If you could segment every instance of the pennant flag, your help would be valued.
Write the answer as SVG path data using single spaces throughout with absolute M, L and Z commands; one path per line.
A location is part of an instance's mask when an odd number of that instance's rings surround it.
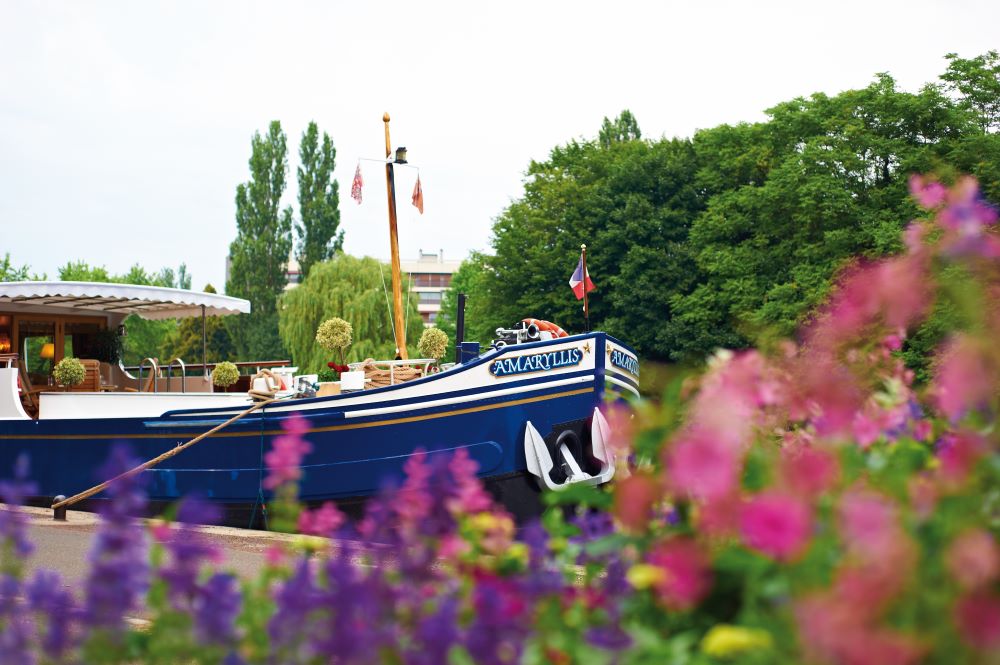
M 412 203 L 419 211 L 422 216 L 424 209 L 424 204 L 421 184 L 419 174 L 418 175 L 412 195 Z
M 589 270 L 585 270 L 583 254 L 582 253 L 577 267 L 569 281 L 570 286 L 578 300 L 583 299 L 585 294 L 596 289 L 595 285 L 590 278 L 589 274 Z
M 359 161 L 352 184 L 351 191 L 351 197 L 360 205 L 362 202 L 362 192 L 363 182 Z

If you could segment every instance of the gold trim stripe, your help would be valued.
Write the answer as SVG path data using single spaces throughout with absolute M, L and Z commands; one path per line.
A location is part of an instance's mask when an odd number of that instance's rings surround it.
M 435 419 L 503 408 L 559 398 L 594 392 L 594 386 L 552 394 L 528 398 L 419 416 L 412 416 L 378 421 L 328 426 L 308 429 L 306 433 L 314 433 L 368 428 Z M 1 435 L 1 439 L 30 440 L 87 440 L 110 439 L 161 439 L 165 438 L 182 439 L 193 439 L 197 434 L 186 435 L 173 433 L 163 434 L 131 434 L 67 435 Z M 259 432 L 222 432 L 209 438 L 259 436 Z M 282 434 L 284 429 L 264 430 L 263 435 L 270 436 Z

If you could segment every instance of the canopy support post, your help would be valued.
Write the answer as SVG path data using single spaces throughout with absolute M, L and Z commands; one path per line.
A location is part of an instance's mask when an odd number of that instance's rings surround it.
M 206 311 L 206 305 L 201 305 L 202 337 L 202 356 L 203 376 L 207 379 L 209 375 L 207 364 L 207 334 Z

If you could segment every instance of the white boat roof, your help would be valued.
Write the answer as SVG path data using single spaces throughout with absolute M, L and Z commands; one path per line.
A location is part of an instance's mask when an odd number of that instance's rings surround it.
M 251 312 L 251 303 L 247 300 L 223 295 L 172 288 L 116 283 L 57 281 L 27 281 L 23 282 L 0 282 L 0 306 L 5 303 L 61 308 L 79 313 L 92 312 L 127 315 L 134 314 L 146 319 L 163 319 L 201 316 L 204 305 L 206 315 L 217 316 Z

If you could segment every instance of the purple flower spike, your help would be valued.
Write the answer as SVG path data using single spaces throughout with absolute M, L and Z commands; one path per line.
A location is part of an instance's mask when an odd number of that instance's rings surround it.
M 55 661 L 60 661 L 64 654 L 75 645 L 76 639 L 72 628 L 78 612 L 72 594 L 65 589 L 60 575 L 53 571 L 39 570 L 25 587 L 25 595 L 31 610 L 45 617 L 46 623 L 41 645 L 46 656 Z
M 0 553 L 7 549 L 5 545 L 9 543 L 11 552 L 19 559 L 9 563 L 0 559 L 0 570 L 11 572 L 20 568 L 20 560 L 30 555 L 34 548 L 27 537 L 27 521 L 23 512 L 17 508 L 30 495 L 36 492 L 35 485 L 26 481 L 29 471 L 29 464 L 27 456 L 22 454 L 15 464 L 15 479 L 0 481 L 0 501 L 8 505 L 0 513 Z
M 17 665 L 34 665 L 36 660 L 31 651 L 30 645 L 31 629 L 30 619 L 20 608 L 19 597 L 22 589 L 20 581 L 11 575 L 0 573 L 0 640 L 0 661 Z
M 181 502 L 177 517 L 180 525 L 174 528 L 161 531 L 163 541 L 171 556 L 171 562 L 169 566 L 160 571 L 160 576 L 167 583 L 170 599 L 175 608 L 181 610 L 188 609 L 199 593 L 198 576 L 205 560 L 217 560 L 221 554 L 219 549 L 192 525 L 208 523 L 218 520 L 220 513 L 219 508 L 198 497 L 188 497 Z
M 416 628 L 416 643 L 405 661 L 410 665 L 435 665 L 448 662 L 448 654 L 452 647 L 460 641 L 460 636 L 458 628 L 458 600 L 452 596 L 442 600 L 437 611 L 431 615 L 421 619 Z
M 292 575 L 278 590 L 274 597 L 276 609 L 268 625 L 268 630 L 275 652 L 289 654 L 303 648 L 310 622 L 310 615 L 316 607 L 318 592 L 308 558 L 303 557 L 299 561 Z
M 143 526 L 134 520 L 131 516 L 146 510 L 146 497 L 138 474 L 112 484 L 107 491 L 110 500 L 101 506 L 102 521 L 90 556 L 91 568 L 85 584 L 85 605 L 83 617 L 84 624 L 92 628 L 107 629 L 115 633 L 122 632 L 126 615 L 138 607 L 149 583 L 148 549 Z M 113 449 L 109 462 L 101 469 L 102 478 L 112 478 L 137 465 L 123 445 Z
M 242 597 L 236 577 L 226 573 L 216 573 L 203 585 L 194 604 L 194 620 L 196 636 L 203 643 L 230 644 L 236 637 L 235 621 L 241 609 Z

